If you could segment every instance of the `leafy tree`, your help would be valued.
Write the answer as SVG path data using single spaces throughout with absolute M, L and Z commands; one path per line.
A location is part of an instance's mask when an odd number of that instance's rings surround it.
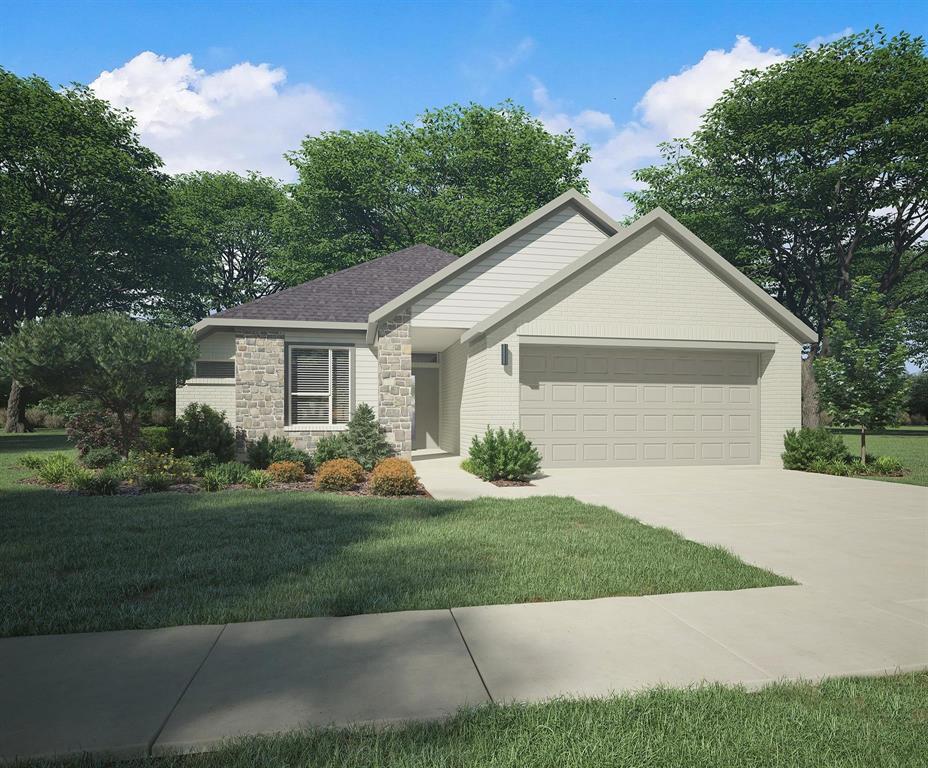
M 664 164 L 638 170 L 636 177 L 646 188 L 629 196 L 640 215 L 660 204 L 819 332 L 826 355 L 829 343 L 827 332 L 838 301 L 847 297 L 855 277 L 872 276 L 888 308 L 906 309 L 928 301 L 928 245 L 928 166 L 923 155 L 928 140 L 928 64 L 922 39 L 903 33 L 889 39 L 879 29 L 848 36 L 815 49 L 800 46 L 794 56 L 763 71 L 749 70 L 743 73 L 707 113 L 693 137 L 663 145 Z M 908 330 L 910 343 L 928 345 L 924 327 L 919 331 L 914 325 Z
M 54 395 L 79 395 L 98 404 L 115 415 L 120 427 L 122 454 L 127 454 L 132 442 L 132 436 L 138 432 L 139 412 L 145 406 L 147 391 L 153 387 L 186 379 L 191 374 L 198 347 L 189 332 L 175 329 L 165 329 L 118 314 L 105 313 L 75 317 L 58 316 L 27 322 L 0 347 L 0 361 L 23 383 Z
M 912 415 L 917 415 L 922 417 L 928 419 L 928 372 L 922 372 L 911 377 L 908 402 L 906 407 L 908 412 Z
M 300 149 L 288 156 L 300 176 L 281 220 L 282 238 L 287 245 L 272 274 L 284 284 L 294 284 L 421 242 L 461 255 L 571 187 L 587 191 L 581 168 L 590 158 L 589 147 L 577 144 L 572 135 L 552 135 L 522 107 L 506 102 L 496 107 L 454 105 L 424 112 L 415 122 L 392 126 L 383 133 L 339 131 L 306 138 Z
M 133 120 L 127 113 L 116 111 L 81 85 L 57 91 L 41 77 L 21 78 L 0 68 L 0 308 L 0 337 L 10 335 L 22 321 L 56 315 L 126 310 L 170 283 L 179 265 L 166 236 L 165 215 L 169 206 L 167 178 L 159 172 L 160 158 L 139 143 Z M 16 381 L 10 391 L 7 430 L 21 432 L 23 398 Z
M 866 463 L 866 433 L 894 422 L 905 403 L 907 386 L 905 363 L 907 355 L 903 317 L 898 310 L 886 311 L 877 284 L 872 278 L 861 278 L 852 285 L 849 298 L 835 300 L 835 318 L 828 330 L 831 345 L 830 356 L 816 359 L 815 368 L 821 402 L 839 425 L 860 427 L 861 449 L 861 462 Z
M 173 202 L 172 218 L 187 270 L 188 279 L 166 294 L 156 309 L 159 314 L 182 324 L 187 324 L 214 312 L 259 298 L 276 290 L 280 286 L 268 275 L 268 266 L 282 245 L 272 223 L 286 201 L 286 193 L 275 179 L 253 174 L 243 177 L 233 173 L 215 173 L 199 172 L 175 177 L 171 190 Z

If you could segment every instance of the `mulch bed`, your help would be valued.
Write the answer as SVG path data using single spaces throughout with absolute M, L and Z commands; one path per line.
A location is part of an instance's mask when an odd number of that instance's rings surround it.
M 488 481 L 493 485 L 499 487 L 509 487 L 532 486 L 533 484 L 529 481 L 509 480 L 501 479 L 499 480 Z

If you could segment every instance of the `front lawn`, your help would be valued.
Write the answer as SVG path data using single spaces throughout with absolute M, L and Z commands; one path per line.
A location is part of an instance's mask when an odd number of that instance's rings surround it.
M 29 451 L 67 449 L 63 436 L 40 434 L 0 438 L 0 636 L 87 631 L 461 606 L 772 586 L 793 582 L 744 563 L 726 551 L 691 542 L 666 529 L 656 529 L 602 508 L 563 498 L 442 502 L 419 498 L 388 499 L 267 491 L 241 491 L 191 494 L 164 493 L 127 497 L 78 497 L 14 482 L 27 473 L 13 469 L 17 456 Z
M 908 471 L 904 477 L 874 476 L 868 479 L 928 486 L 928 428 L 905 428 L 892 431 L 892 434 L 878 434 L 868 435 L 866 439 L 868 454 L 893 456 L 899 459 Z M 857 456 L 860 451 L 859 433 L 848 434 L 842 430 L 842 436 L 852 455 Z
M 759 766 L 802 768 L 854 768 L 924 766 L 928 748 L 928 672 L 889 677 L 832 679 L 819 684 L 777 684 L 751 694 L 739 688 L 714 686 L 685 691 L 659 690 L 602 700 L 560 701 L 535 705 L 489 706 L 463 711 L 447 721 L 390 728 L 329 729 L 239 740 L 214 752 L 158 759 L 159 768 L 269 768 L 286 765 L 319 768 L 431 768 L 436 765 L 458 768 L 600 768 L 606 766 L 679 766 L 689 768 L 752 768 Z M 66 763 L 74 768 L 113 763 L 86 759 Z M 125 764 L 125 768 L 145 768 L 151 761 L 142 758 Z

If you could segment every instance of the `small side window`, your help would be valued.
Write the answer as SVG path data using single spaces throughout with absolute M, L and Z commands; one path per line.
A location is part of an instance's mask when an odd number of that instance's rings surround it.
M 209 361 L 201 360 L 196 362 L 196 369 L 195 374 L 197 378 L 212 378 L 235 379 L 235 365 L 234 361 Z

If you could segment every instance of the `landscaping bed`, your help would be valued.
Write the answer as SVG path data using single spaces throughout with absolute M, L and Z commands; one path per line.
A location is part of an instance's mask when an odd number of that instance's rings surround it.
M 423 497 L 395 498 L 249 489 L 211 493 L 144 493 L 137 496 L 74 496 L 20 483 L 19 457 L 34 443 L 49 453 L 66 447 L 64 435 L 0 436 L 0 636 L 90 631 L 312 616 L 341 615 L 475 605 L 778 586 L 792 581 L 745 563 L 722 548 L 700 545 L 665 529 L 652 528 L 606 508 L 554 497 L 513 500 L 438 501 Z
M 695 768 L 753 768 L 757 766 L 780 766 L 792 768 L 846 768 L 922 766 L 928 753 L 928 673 L 923 672 L 876 678 L 840 678 L 817 683 L 778 683 L 750 693 L 742 688 L 715 685 L 686 690 L 661 689 L 597 700 L 560 700 L 538 704 L 490 705 L 462 710 L 448 720 L 381 727 L 330 728 L 235 740 L 206 753 L 159 758 L 156 763 L 164 768 L 198 768 L 306 766 L 317 768 L 431 768 L 438 765 L 459 768 L 601 768 L 605 766 L 683 766 Z M 96 761 L 84 758 L 60 763 L 73 768 L 113 764 L 112 759 Z M 137 758 L 122 765 L 141 768 L 152 765 L 151 759 Z

